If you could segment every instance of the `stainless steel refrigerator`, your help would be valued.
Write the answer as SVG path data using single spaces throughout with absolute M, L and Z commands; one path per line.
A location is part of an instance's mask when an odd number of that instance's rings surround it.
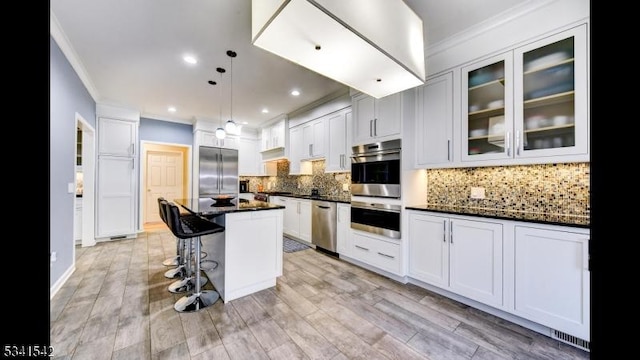
M 203 146 L 199 146 L 199 197 L 220 198 L 237 197 L 239 188 L 238 150 L 232 149 Z

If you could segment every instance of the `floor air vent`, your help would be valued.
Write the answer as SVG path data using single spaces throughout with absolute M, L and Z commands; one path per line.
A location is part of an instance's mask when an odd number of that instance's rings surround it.
M 564 342 L 575 346 L 587 351 L 590 351 L 590 342 L 584 340 L 579 338 L 562 332 L 557 330 L 553 330 L 552 337 L 559 340 Z

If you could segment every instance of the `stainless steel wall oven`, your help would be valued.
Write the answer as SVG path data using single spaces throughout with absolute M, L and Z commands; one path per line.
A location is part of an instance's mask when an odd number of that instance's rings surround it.
M 400 184 L 401 170 L 400 164 L 401 146 L 401 139 L 356 146 L 352 147 L 351 182 L 351 194 L 357 196 L 366 196 L 396 198 L 400 198 L 401 194 Z
M 400 240 L 401 210 L 401 206 L 389 204 L 371 203 L 356 201 L 351 201 L 351 228 L 376 234 Z

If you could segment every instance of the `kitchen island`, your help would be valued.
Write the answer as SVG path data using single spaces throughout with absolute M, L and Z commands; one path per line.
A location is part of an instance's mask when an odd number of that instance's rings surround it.
M 189 198 L 172 200 L 188 212 L 198 214 L 226 228 L 222 236 L 202 236 L 202 251 L 206 254 L 201 263 L 201 267 L 225 303 L 238 298 L 275 286 L 277 277 L 282 275 L 283 257 L 283 206 L 259 201 L 241 201 L 237 199 L 224 203 L 208 198 Z

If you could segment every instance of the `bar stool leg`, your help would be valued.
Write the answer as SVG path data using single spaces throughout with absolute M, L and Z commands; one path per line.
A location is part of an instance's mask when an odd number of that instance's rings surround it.
M 195 238 L 195 248 L 193 253 L 195 254 L 195 288 L 193 293 L 182 297 L 174 305 L 174 309 L 179 312 L 193 312 L 209 306 L 215 303 L 219 298 L 218 292 L 214 290 L 202 290 L 200 262 L 201 262 L 201 249 L 200 236 Z
M 172 293 L 181 293 L 190 292 L 195 289 L 195 277 L 193 269 L 192 259 L 194 253 L 192 249 L 193 245 L 193 239 L 185 240 L 188 245 L 188 249 L 186 252 L 185 270 L 185 274 L 183 278 L 172 283 L 168 286 L 168 290 Z M 207 278 L 203 278 L 201 281 L 201 285 L 203 286 L 208 282 Z
M 163 265 L 166 266 L 178 266 L 182 264 L 182 251 L 184 240 L 185 239 L 182 239 L 176 238 L 176 256 L 167 259 L 163 261 Z
M 188 271 L 187 264 L 189 261 L 188 257 L 189 255 L 189 251 L 184 249 L 187 244 L 187 240 L 179 239 L 179 245 L 181 249 L 181 258 L 182 262 L 175 268 L 166 271 L 164 275 L 166 278 L 173 279 L 182 279 L 189 276 Z

